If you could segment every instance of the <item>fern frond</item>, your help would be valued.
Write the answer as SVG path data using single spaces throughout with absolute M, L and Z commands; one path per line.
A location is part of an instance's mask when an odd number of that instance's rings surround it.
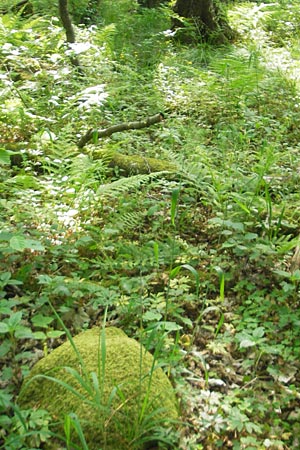
M 112 24 L 107 25 L 100 29 L 99 30 L 97 34 L 97 40 L 104 43 L 108 42 L 112 42 L 113 39 L 115 34 L 116 34 L 116 27 L 114 23 L 110 23 Z
M 133 212 L 129 212 L 122 215 L 118 219 L 118 227 L 119 227 L 123 230 L 130 230 L 139 228 L 143 222 L 145 217 L 146 213 L 145 211 L 135 211 Z
M 107 166 L 104 161 L 100 159 L 95 161 L 87 155 L 83 154 L 79 154 L 72 162 L 69 173 L 70 179 L 74 184 L 77 184 L 84 188 L 93 186 L 95 189 L 95 184 L 98 185 L 101 178 L 104 177 Z
M 164 149 L 163 152 L 163 158 L 172 164 L 180 169 L 184 163 L 184 156 L 181 154 L 177 152 L 175 152 L 171 150 Z
M 122 193 L 130 190 L 134 190 L 139 188 L 143 185 L 151 182 L 158 178 L 158 180 L 170 173 L 167 171 L 158 172 L 147 174 L 140 174 L 129 177 L 123 178 L 108 184 L 104 184 L 99 187 L 97 191 L 97 195 L 112 196 L 117 196 Z
M 182 182 L 185 183 L 194 188 L 198 191 L 202 189 L 205 184 L 209 183 L 211 179 L 210 175 L 210 171 L 205 163 L 205 161 L 199 160 L 201 158 L 197 158 L 197 160 L 190 159 L 185 158 L 182 154 L 172 151 L 168 150 L 164 150 L 164 158 L 168 160 L 173 165 L 177 168 L 177 178 L 181 179 Z

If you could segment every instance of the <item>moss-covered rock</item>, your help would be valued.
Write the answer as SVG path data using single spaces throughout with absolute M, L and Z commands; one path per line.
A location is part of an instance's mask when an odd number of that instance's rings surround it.
M 176 400 L 171 383 L 160 368 L 153 369 L 154 363 L 153 357 L 135 340 L 128 337 L 122 330 L 112 327 L 105 330 L 105 341 L 101 337 L 101 329 L 95 328 L 81 333 L 72 339 L 82 359 L 82 363 L 70 342 L 66 342 L 36 364 L 24 384 L 19 397 L 19 404 L 26 409 L 30 407 L 47 409 L 55 420 L 59 422 L 58 430 L 62 434 L 64 417 L 71 412 L 78 416 L 90 450 L 124 450 L 144 447 L 138 444 L 138 438 L 147 431 L 151 435 L 150 429 L 177 418 Z M 64 385 L 44 377 L 44 375 L 60 380 L 72 387 L 77 393 L 73 392 Z M 99 390 L 96 386 L 99 381 Z M 48 448 L 52 448 L 50 442 Z

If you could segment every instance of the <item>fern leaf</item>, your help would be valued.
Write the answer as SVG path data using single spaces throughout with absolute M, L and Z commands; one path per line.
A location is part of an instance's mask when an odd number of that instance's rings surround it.
M 144 218 L 146 214 L 146 212 L 142 211 L 136 211 L 132 212 L 129 212 L 119 217 L 118 223 L 118 227 L 120 227 L 123 231 L 124 229 L 129 230 L 136 229 L 140 227 L 144 220 Z
M 140 188 L 141 186 L 154 180 L 159 179 L 164 177 L 164 175 L 169 174 L 169 172 L 164 171 L 160 172 L 146 174 L 140 174 L 136 175 L 126 178 L 122 178 L 118 180 L 108 184 L 104 184 L 99 187 L 96 194 L 100 195 L 117 196 L 121 193 Z

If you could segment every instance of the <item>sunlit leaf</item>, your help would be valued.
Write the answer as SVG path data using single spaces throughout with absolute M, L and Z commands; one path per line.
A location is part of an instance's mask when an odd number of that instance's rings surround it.
M 3 322 L 0 322 L 0 333 L 7 333 L 9 332 L 9 328 L 7 324 Z
M 143 313 L 143 320 L 146 321 L 158 321 L 162 318 L 162 314 L 158 313 L 160 312 L 151 311 L 147 311 L 144 315 Z
M 0 165 L 10 165 L 10 154 L 12 153 L 5 149 L 1 149 L 0 147 Z
M 240 341 L 240 348 L 247 348 L 255 346 L 256 344 L 253 340 L 249 339 L 244 339 Z
M 22 251 L 27 247 L 26 245 L 26 241 L 27 241 L 25 237 L 20 235 L 16 235 L 12 237 L 9 242 L 10 246 L 13 250 Z

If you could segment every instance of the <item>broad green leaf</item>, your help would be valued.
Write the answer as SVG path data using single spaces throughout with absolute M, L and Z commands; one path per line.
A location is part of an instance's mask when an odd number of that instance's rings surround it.
M 158 321 L 162 318 L 162 314 L 158 312 L 152 311 L 147 311 L 143 316 L 143 320 L 148 321 L 154 321 L 154 320 Z
M 188 326 L 189 327 L 193 327 L 193 323 L 191 319 L 187 317 L 181 317 L 181 322 Z
M 254 329 L 253 333 L 253 337 L 256 338 L 260 338 L 264 336 L 265 332 L 265 331 L 264 327 L 256 327 L 258 328 Z
M 11 272 L 2 272 L 4 273 L 0 274 L 0 281 L 1 285 L 5 286 L 11 278 Z
M 182 329 L 182 326 L 181 326 L 174 322 L 168 321 L 164 322 L 163 321 L 163 326 L 166 331 L 177 331 Z
M 0 165 L 10 165 L 10 155 L 12 153 L 7 150 L 2 148 L 1 148 L 0 151 Z
M 45 316 L 41 314 L 37 314 L 32 318 L 32 322 L 35 327 L 47 328 L 50 323 L 54 320 L 54 317 Z
M 22 313 L 20 310 L 19 312 L 13 313 L 9 318 L 7 321 L 7 323 L 10 328 L 11 329 L 15 329 L 21 321 L 22 319 Z
M 3 322 L 0 322 L 0 333 L 7 333 L 9 332 L 9 328 L 7 324 Z
M 51 330 L 46 333 L 48 338 L 52 338 L 54 339 L 62 336 L 66 333 L 63 331 L 55 330 Z
M 39 340 L 46 340 L 47 338 L 46 334 L 45 333 L 41 331 L 36 331 L 38 332 L 33 332 L 32 335 L 33 338 Z
M 21 326 L 17 328 L 15 332 L 15 337 L 18 339 L 28 339 L 33 338 L 33 334 L 31 329 L 29 327 Z
M 249 339 L 243 339 L 240 343 L 240 348 L 247 348 L 255 346 L 256 344 L 253 340 Z
M 43 284 L 47 285 L 51 283 L 52 282 L 52 278 L 51 277 L 47 275 L 41 274 L 42 275 L 38 275 L 38 284 Z
M 256 233 L 248 232 L 250 233 L 246 233 L 244 237 L 246 241 L 247 239 L 248 241 L 251 240 L 257 239 L 258 235 Z
M 12 237 L 9 242 L 10 246 L 13 250 L 21 251 L 22 253 L 26 247 L 26 239 L 24 236 L 18 235 L 16 235 Z
M 46 249 L 45 248 L 38 240 L 28 239 L 21 235 L 16 235 L 11 238 L 9 242 L 10 246 L 13 250 L 22 251 L 26 249 L 28 249 L 36 251 L 43 251 Z
M 12 233 L 6 232 L 0 232 L 0 241 L 7 241 L 7 243 L 10 239 L 12 235 Z
M 26 239 L 26 248 L 31 250 L 38 251 L 44 251 L 45 249 L 45 248 L 38 240 Z
M 0 315 L 5 314 L 5 315 L 9 315 L 11 312 L 11 308 L 7 306 L 0 306 Z

